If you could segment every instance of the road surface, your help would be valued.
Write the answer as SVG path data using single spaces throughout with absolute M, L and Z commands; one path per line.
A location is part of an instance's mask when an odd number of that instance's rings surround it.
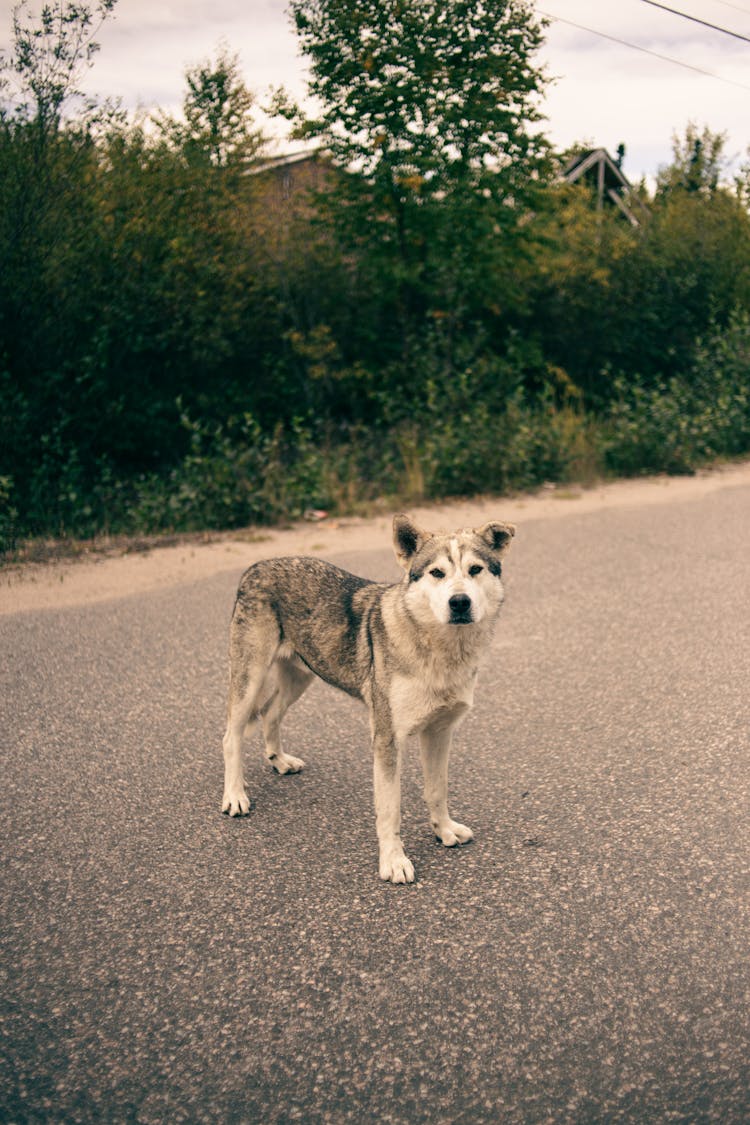
M 248 777 L 256 809 L 248 819 L 220 815 L 227 628 L 240 567 L 188 585 L 93 604 L 0 617 L 2 785 L 0 910 L 0 1120 L 5 1122 L 454 1123 L 711 1122 L 738 1125 L 750 1119 L 750 487 L 726 487 L 700 499 L 522 522 L 505 566 L 507 601 L 472 713 L 459 733 L 452 768 L 452 812 L 476 832 L 473 845 L 448 851 L 435 842 L 423 809 L 416 751 L 405 767 L 403 835 L 419 881 L 401 888 L 378 881 L 366 715 L 355 703 L 317 683 L 286 717 L 287 746 L 308 761 L 303 775 L 279 778 L 262 761 L 258 739 L 248 746 Z M 372 578 L 398 577 L 387 542 L 332 559 Z

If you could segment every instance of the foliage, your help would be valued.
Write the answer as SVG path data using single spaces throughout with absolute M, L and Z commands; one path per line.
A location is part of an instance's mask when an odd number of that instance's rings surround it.
M 293 0 L 291 7 L 303 51 L 311 62 L 310 92 L 322 105 L 319 118 L 303 122 L 304 135 L 321 138 L 340 167 L 358 166 L 378 205 L 398 209 L 408 201 L 423 203 L 461 192 L 507 200 L 512 191 L 525 195 L 528 172 L 545 148 L 543 141 L 530 133 L 529 124 L 539 119 L 537 99 L 543 82 L 531 59 L 541 42 L 541 32 L 529 5 L 518 0 L 506 0 L 491 6 L 467 0 L 416 0 L 408 5 L 397 0 L 334 3 L 329 0 Z
M 159 126 L 166 140 L 190 164 L 208 163 L 217 168 L 241 168 L 263 148 L 264 138 L 254 124 L 252 113 L 256 100 L 242 79 L 239 57 L 221 46 L 215 61 L 207 60 L 186 71 L 187 90 L 183 105 L 183 117 L 180 121 L 163 115 L 159 120 Z
M 525 4 L 433 4 L 298 2 L 296 9 L 328 98 L 314 127 L 332 154 L 288 169 L 265 162 L 251 95 L 229 50 L 188 71 L 183 118 L 128 122 L 66 101 L 93 46 L 94 16 L 112 5 L 48 5 L 32 53 L 14 51 L 22 101 L 0 121 L 0 550 L 21 537 L 231 527 L 298 516 L 309 506 L 339 512 L 449 495 L 536 487 L 550 480 L 586 480 L 605 472 L 689 471 L 706 460 L 750 451 L 750 220 L 743 193 L 724 184 L 722 139 L 690 126 L 655 194 L 635 228 L 613 209 L 599 209 L 586 188 L 560 186 L 545 163 L 546 143 L 531 128 L 542 80 L 531 60 L 540 32 Z M 43 96 L 48 37 L 56 27 L 66 79 L 48 103 Z M 314 20 L 325 20 L 340 54 L 331 54 Z
M 693 121 L 687 126 L 684 138 L 677 134 L 673 135 L 673 162 L 661 170 L 657 178 L 657 193 L 662 194 L 677 191 L 710 195 L 718 190 L 726 160 L 724 153 L 727 137 L 722 133 L 714 133 L 706 126 L 701 132 Z
M 9 58 L 0 61 L 0 87 L 16 105 L 16 113 L 21 120 L 33 121 L 38 136 L 44 137 L 56 133 L 60 126 L 66 104 L 79 103 L 79 119 L 90 117 L 96 107 L 95 101 L 85 99 L 77 84 L 83 71 L 90 65 L 99 48 L 94 38 L 102 24 L 113 11 L 117 0 L 98 0 L 94 3 L 86 3 L 81 0 L 54 0 L 43 4 L 37 18 L 29 9 L 28 0 L 21 0 L 13 10 L 12 21 L 14 52 Z
M 540 332 L 543 350 L 550 362 L 566 370 L 584 392 L 588 406 L 604 409 L 616 390 L 616 376 L 640 376 L 646 388 L 687 374 L 698 342 L 715 325 L 726 325 L 734 308 L 750 309 L 750 216 L 735 192 L 724 186 L 694 191 L 679 186 L 685 148 L 696 140 L 689 127 L 685 145 L 677 145 L 673 174 L 665 169 L 662 180 L 674 186 L 661 188 L 649 202 L 640 226 L 632 229 L 614 209 L 597 211 L 585 188 L 554 188 L 547 209 L 538 216 L 539 249 L 538 268 L 531 282 L 536 304 L 534 322 Z M 703 134 L 704 150 L 712 149 L 710 180 L 721 163 L 722 138 Z
M 691 371 L 685 376 L 647 387 L 641 379 L 617 381 L 618 395 L 610 410 L 605 429 L 604 448 L 606 467 L 618 473 L 630 475 L 642 472 L 690 473 L 699 465 L 718 457 L 733 457 L 750 450 L 750 313 L 736 311 L 725 329 L 715 329 L 705 341 L 699 341 Z
M 444 362 L 451 364 L 454 337 L 479 325 L 501 331 L 508 326 L 502 315 L 519 304 L 509 265 L 524 242 L 523 218 L 533 204 L 546 169 L 547 143 L 536 126 L 544 78 L 533 57 L 541 42 L 541 29 L 529 3 L 513 0 L 488 5 L 475 0 L 416 0 L 408 5 L 398 0 L 293 0 L 291 7 L 302 49 L 311 66 L 310 90 L 321 112 L 307 121 L 295 107 L 285 107 L 302 136 L 318 140 L 342 174 L 321 204 L 343 252 L 357 259 L 352 299 L 365 302 L 378 327 L 366 343 L 378 366 L 392 369 L 403 382 L 436 317 L 446 322 Z

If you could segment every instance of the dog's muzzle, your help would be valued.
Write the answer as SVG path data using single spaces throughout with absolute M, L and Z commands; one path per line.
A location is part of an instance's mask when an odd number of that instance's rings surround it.
M 465 594 L 455 594 L 450 597 L 448 602 L 451 615 L 450 618 L 450 623 L 455 624 L 467 624 L 472 622 L 472 605 L 471 598 Z

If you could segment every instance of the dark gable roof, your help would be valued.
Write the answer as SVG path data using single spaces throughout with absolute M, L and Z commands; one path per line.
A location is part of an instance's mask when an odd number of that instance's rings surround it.
M 571 184 L 584 180 L 596 189 L 600 207 L 607 200 L 611 201 L 634 226 L 640 225 L 640 220 L 637 214 L 637 210 L 643 210 L 643 204 L 638 200 L 628 179 L 605 148 L 597 148 L 577 154 L 563 170 L 561 178 Z

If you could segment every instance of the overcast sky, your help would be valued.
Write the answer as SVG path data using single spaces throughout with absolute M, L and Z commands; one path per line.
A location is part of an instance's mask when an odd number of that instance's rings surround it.
M 633 181 L 644 175 L 653 177 L 660 166 L 670 161 L 673 132 L 683 134 L 688 121 L 728 134 L 727 154 L 738 163 L 744 161 L 750 141 L 750 43 L 659 9 L 643 0 L 538 0 L 537 11 L 553 17 L 540 58 L 553 78 L 544 102 L 548 136 L 560 149 L 582 139 L 614 150 L 621 141 L 627 146 L 625 170 Z M 300 98 L 305 92 L 305 69 L 287 13 L 285 0 L 118 0 L 114 14 L 97 35 L 101 49 L 85 82 L 89 92 L 120 98 L 124 107 L 177 111 L 183 99 L 185 68 L 212 56 L 221 40 L 239 55 L 246 81 L 262 101 L 271 85 L 283 84 Z M 667 6 L 750 39 L 750 0 L 668 0 Z M 9 47 L 13 0 L 0 0 L 0 46 Z M 30 9 L 38 13 L 42 0 L 30 0 Z M 642 49 L 613 42 L 617 38 Z

